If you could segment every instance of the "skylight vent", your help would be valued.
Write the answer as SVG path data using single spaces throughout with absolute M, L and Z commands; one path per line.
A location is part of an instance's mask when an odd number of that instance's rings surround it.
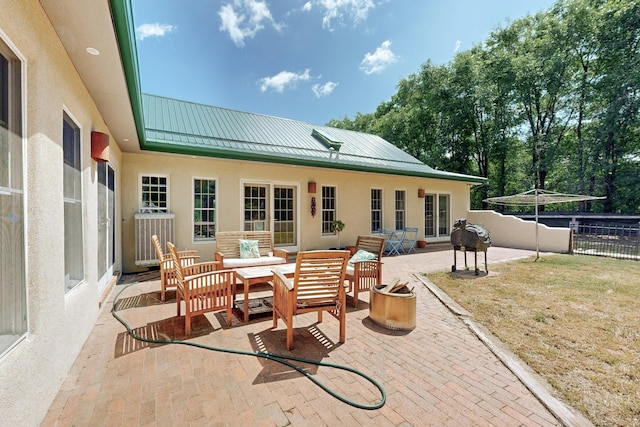
M 339 151 L 340 147 L 342 146 L 343 142 L 332 136 L 326 132 L 321 131 L 313 128 L 312 132 L 312 136 L 314 137 L 330 149 L 337 151 Z

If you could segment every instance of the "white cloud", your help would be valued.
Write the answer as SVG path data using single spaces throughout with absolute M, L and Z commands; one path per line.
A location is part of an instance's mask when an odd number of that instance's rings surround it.
M 461 40 L 457 40 L 454 46 L 453 52 L 455 53 L 460 49 L 461 45 Z
M 390 50 L 391 40 L 386 40 L 372 53 L 366 53 L 360 65 L 360 69 L 366 74 L 380 73 L 389 65 L 397 61 L 397 56 Z
M 295 85 L 298 81 L 307 81 L 311 79 L 310 70 L 306 69 L 303 73 L 295 73 L 288 71 L 282 71 L 271 77 L 266 77 L 261 79 L 261 91 L 264 92 L 270 89 L 274 90 L 277 92 L 282 93 L 285 88 Z
M 332 21 L 342 21 L 346 18 L 352 19 L 355 24 L 366 19 L 370 10 L 375 7 L 374 0 L 314 0 L 306 2 L 302 10 L 309 11 L 312 9 L 312 5 L 316 5 L 324 10 L 323 21 L 323 27 L 332 30 Z
M 245 38 L 253 38 L 259 30 L 264 29 L 265 23 L 269 24 L 279 32 L 281 25 L 275 22 L 267 5 L 264 1 L 254 0 L 234 0 L 233 2 L 222 6 L 218 13 L 221 19 L 222 23 L 218 30 L 228 32 L 233 42 L 239 47 L 243 46 Z
M 336 87 L 337 87 L 338 83 L 329 81 L 322 85 L 318 84 L 314 84 L 312 87 L 312 90 L 316 96 L 316 97 L 320 98 L 321 97 L 330 95 Z
M 177 29 L 177 27 L 172 25 L 167 24 L 151 23 L 153 24 L 148 23 L 142 24 L 136 28 L 136 38 L 141 41 L 148 37 L 162 37 L 171 32 Z

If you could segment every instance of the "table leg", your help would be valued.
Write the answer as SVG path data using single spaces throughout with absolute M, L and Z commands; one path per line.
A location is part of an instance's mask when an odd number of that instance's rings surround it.
M 246 280 L 243 280 L 244 302 L 244 323 L 248 322 L 249 318 L 248 304 L 249 284 L 249 280 L 244 279 Z

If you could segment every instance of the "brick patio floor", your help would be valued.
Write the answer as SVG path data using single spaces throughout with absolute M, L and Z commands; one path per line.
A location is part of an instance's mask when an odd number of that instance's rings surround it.
M 92 332 L 43 421 L 42 426 L 337 426 L 548 426 L 589 423 L 556 401 L 542 403 L 506 364 L 483 343 L 462 318 L 454 314 L 413 273 L 450 270 L 453 259 L 452 251 L 427 249 L 418 253 L 383 258 L 385 282 L 397 276 L 414 286 L 417 297 L 417 327 L 411 331 L 387 330 L 369 320 L 368 293 L 362 293 L 359 307 L 354 309 L 348 296 L 347 341 L 343 344 L 338 343 L 338 322 L 329 315 L 319 325 L 314 314 L 298 316 L 295 321 L 294 350 L 286 351 L 284 324 L 273 330 L 270 315 L 253 318 L 246 324 L 235 318 L 228 328 L 222 312 L 195 317 L 191 337 L 184 337 L 184 319 L 176 317 L 175 294 L 169 291 L 167 302 L 160 302 L 159 275 L 155 272 L 123 277 L 108 298 Z M 380 383 L 386 392 L 386 405 L 376 410 L 358 409 L 334 398 L 295 370 L 270 360 L 173 344 L 147 344 L 131 339 L 124 328 L 111 314 L 112 301 L 122 289 L 120 315 L 139 334 L 154 338 L 183 339 L 209 346 L 253 352 L 264 351 L 343 365 L 360 370 Z M 372 385 L 349 373 L 315 365 L 302 365 L 328 386 L 349 399 L 368 405 L 379 401 L 379 393 Z M 489 251 L 489 264 L 536 254 L 529 251 L 491 247 Z M 270 288 L 258 286 L 256 296 Z M 563 410 L 570 415 L 561 422 Z M 543 395 L 547 387 L 536 383 L 541 390 Z M 558 419 L 548 408 L 562 415 Z

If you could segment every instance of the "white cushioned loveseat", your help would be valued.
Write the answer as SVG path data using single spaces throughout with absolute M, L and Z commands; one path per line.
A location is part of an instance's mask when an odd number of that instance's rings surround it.
M 288 251 L 281 249 L 274 249 L 273 242 L 273 233 L 270 231 L 225 231 L 216 233 L 216 247 L 215 260 L 220 262 L 220 269 L 228 269 L 270 265 L 283 264 L 288 262 Z

